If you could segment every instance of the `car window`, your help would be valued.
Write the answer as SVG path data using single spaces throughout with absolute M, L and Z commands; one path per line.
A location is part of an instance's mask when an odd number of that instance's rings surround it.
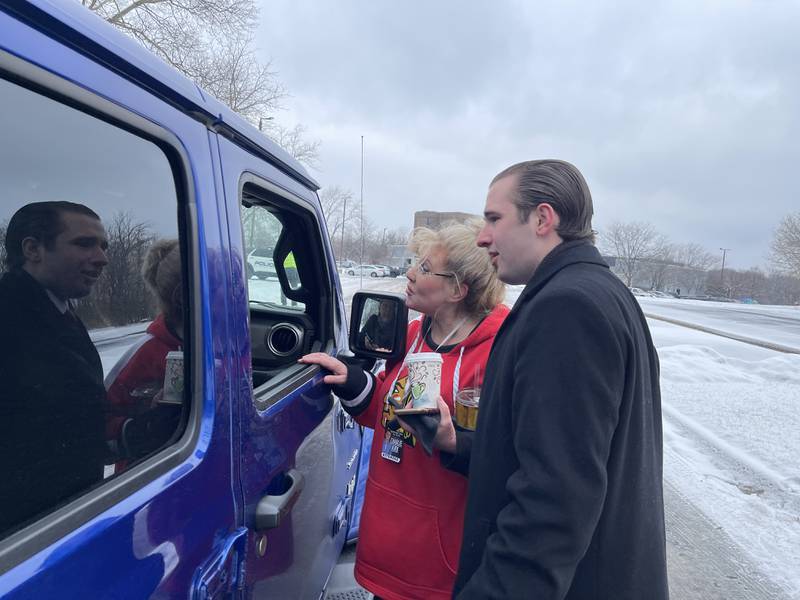
M 285 393 L 284 381 L 307 367 L 297 364 L 297 359 L 304 354 L 321 348 L 330 341 L 331 329 L 327 316 L 331 314 L 332 295 L 328 274 L 325 269 L 324 251 L 315 214 L 299 203 L 277 195 L 248 180 L 251 176 L 245 175 L 246 182 L 242 188 L 242 227 L 244 248 L 272 248 L 269 266 L 277 275 L 256 271 L 248 274 L 250 329 L 254 401 L 262 409 L 281 399 Z M 256 264 L 253 256 L 248 256 L 248 265 Z
M 184 254 L 179 236 L 176 186 L 169 161 L 158 144 L 13 82 L 0 79 L 0 131 L 0 239 L 5 240 L 0 255 L 0 441 L 0 528 L 5 536 L 131 468 L 147 457 L 178 440 L 187 410 L 184 377 L 189 361 L 183 342 L 185 315 Z
M 245 250 L 248 256 L 248 263 L 246 267 L 248 278 L 248 297 L 251 303 L 276 306 L 302 312 L 305 308 L 304 303 L 287 297 L 279 280 L 274 260 L 274 248 L 278 241 L 284 228 L 276 213 L 261 204 L 248 204 L 242 206 L 242 220 Z M 295 282 L 296 270 L 290 263 L 288 254 L 284 263 L 288 282 L 290 286 Z

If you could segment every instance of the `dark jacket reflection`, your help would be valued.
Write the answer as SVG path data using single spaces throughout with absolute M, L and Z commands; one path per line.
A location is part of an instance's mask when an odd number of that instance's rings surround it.
M 28 520 L 40 512 L 56 505 L 102 480 L 106 446 L 104 440 L 104 392 L 102 368 L 99 356 L 84 325 L 70 311 L 62 315 L 47 295 L 46 290 L 22 269 L 4 274 L 0 283 L 0 464 L 0 531 Z

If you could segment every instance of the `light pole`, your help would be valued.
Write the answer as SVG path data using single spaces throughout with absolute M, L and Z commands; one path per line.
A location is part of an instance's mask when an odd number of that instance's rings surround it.
M 733 250 L 729 248 L 719 248 L 719 250 L 723 252 L 722 264 L 721 271 L 721 284 L 723 288 L 724 289 L 725 289 L 724 280 L 724 272 L 726 256 L 727 252 Z M 730 295 L 728 291 L 728 296 Z
M 363 272 L 364 236 L 363 202 L 364 178 L 364 137 L 362 134 L 361 139 L 361 179 L 360 202 L 360 231 L 361 237 L 360 260 L 360 266 L 359 270 L 360 276 L 360 283 L 359 288 L 363 288 Z
M 341 236 L 340 251 L 340 260 L 345 260 L 344 251 L 344 239 L 346 223 L 347 196 L 347 194 L 345 194 L 343 203 L 342 226 Z

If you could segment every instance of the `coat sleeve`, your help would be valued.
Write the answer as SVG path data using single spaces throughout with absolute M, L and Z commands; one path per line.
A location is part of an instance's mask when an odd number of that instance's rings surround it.
M 445 452 L 440 452 L 440 461 L 443 467 L 468 477 L 473 437 L 475 432 L 456 430 L 456 450 L 453 454 Z
M 506 502 L 492 525 L 481 562 L 457 598 L 476 599 L 529 597 L 544 600 L 565 598 L 578 565 L 588 548 L 603 507 L 607 485 L 606 466 L 618 418 L 624 382 L 625 345 L 594 301 L 580 291 L 573 290 L 540 299 L 525 325 L 529 335 L 518 335 L 514 355 L 514 381 L 512 391 L 512 441 L 519 466 L 506 481 Z

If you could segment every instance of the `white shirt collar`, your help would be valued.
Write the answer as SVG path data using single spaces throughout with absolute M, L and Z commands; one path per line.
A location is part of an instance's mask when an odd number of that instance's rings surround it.
M 49 290 L 45 289 L 46 293 L 59 311 L 62 315 L 65 314 L 69 306 L 68 302 L 64 301 L 57 297 Z

